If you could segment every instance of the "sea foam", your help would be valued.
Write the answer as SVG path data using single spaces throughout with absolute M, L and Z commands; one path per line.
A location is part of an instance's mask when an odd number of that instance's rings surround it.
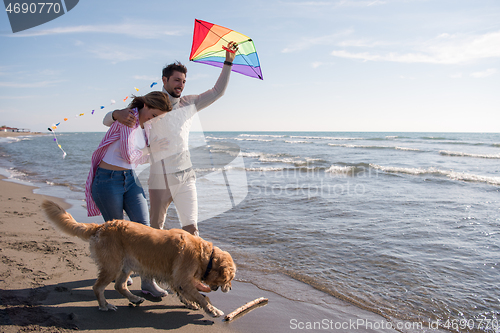
M 435 167 L 423 168 L 390 167 L 374 164 L 370 164 L 371 168 L 382 171 L 388 173 L 399 173 L 412 175 L 416 176 L 425 175 L 430 175 L 443 176 L 448 178 L 452 180 L 464 181 L 469 182 L 475 182 L 486 183 L 492 185 L 500 185 L 500 177 L 495 177 L 478 175 L 460 172 L 458 172 L 451 170 L 445 170 L 439 169 Z

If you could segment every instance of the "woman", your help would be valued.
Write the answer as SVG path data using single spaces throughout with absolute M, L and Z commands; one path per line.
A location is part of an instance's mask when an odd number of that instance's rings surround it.
M 131 128 L 117 122 L 113 123 L 92 156 L 92 164 L 85 187 L 88 216 L 94 216 L 102 214 L 105 222 L 115 219 L 123 219 L 125 211 L 131 221 L 141 223 L 149 226 L 149 213 L 144 191 L 134 171 L 137 165 L 148 162 L 148 132 L 144 130 L 144 125 L 147 121 L 173 110 L 167 94 L 161 92 L 153 92 L 141 97 L 135 97 L 129 106 L 133 111 L 136 118 L 136 124 Z M 142 291 L 158 297 L 167 295 L 166 291 L 158 287 L 153 280 L 142 278 Z M 162 148 L 166 143 L 162 141 L 155 142 L 151 148 L 153 150 Z

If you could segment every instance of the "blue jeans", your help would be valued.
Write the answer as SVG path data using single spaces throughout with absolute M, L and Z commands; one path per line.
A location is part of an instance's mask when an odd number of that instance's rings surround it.
M 109 221 L 115 219 L 124 219 L 124 209 L 131 221 L 141 223 L 148 226 L 150 225 L 148 207 L 144 191 L 134 171 L 132 170 L 117 171 L 98 168 L 95 174 L 91 190 L 93 199 L 102 214 L 105 221 Z

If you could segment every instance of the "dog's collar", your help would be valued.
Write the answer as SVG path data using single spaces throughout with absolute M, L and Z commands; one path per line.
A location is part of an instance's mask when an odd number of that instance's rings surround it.
M 206 270 L 202 278 L 202 281 L 206 279 L 207 278 L 209 274 L 212 269 L 213 262 L 214 256 L 214 251 L 212 251 L 209 262 L 208 263 Z

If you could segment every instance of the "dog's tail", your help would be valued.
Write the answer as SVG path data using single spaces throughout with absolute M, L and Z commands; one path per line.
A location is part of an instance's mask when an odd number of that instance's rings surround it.
M 77 222 L 73 217 L 62 208 L 58 205 L 52 201 L 44 200 L 41 206 L 49 220 L 51 221 L 56 228 L 65 233 L 74 236 L 76 236 L 84 240 L 89 240 L 90 237 L 95 234 L 99 226 L 95 223 L 87 224 Z

